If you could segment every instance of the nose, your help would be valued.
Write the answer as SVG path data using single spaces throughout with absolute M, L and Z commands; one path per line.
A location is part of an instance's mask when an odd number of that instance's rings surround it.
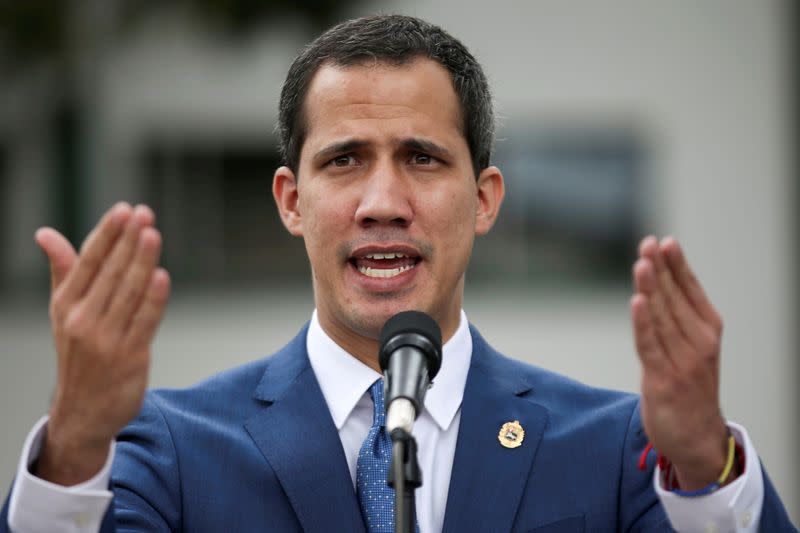
M 414 215 L 411 201 L 413 192 L 406 176 L 391 164 L 378 166 L 362 183 L 363 187 L 355 214 L 356 222 L 363 227 L 378 225 L 388 225 L 400 227 L 406 227 L 411 224 Z

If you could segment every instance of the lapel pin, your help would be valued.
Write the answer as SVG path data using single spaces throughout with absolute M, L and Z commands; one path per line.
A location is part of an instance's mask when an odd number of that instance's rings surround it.
M 517 419 L 512 422 L 507 422 L 501 426 L 498 436 L 498 440 L 502 446 L 511 449 L 519 447 L 522 443 L 525 432 Z

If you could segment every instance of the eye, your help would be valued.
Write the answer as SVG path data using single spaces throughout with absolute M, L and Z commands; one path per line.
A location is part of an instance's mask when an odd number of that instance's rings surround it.
M 356 164 L 356 160 L 353 156 L 348 154 L 338 156 L 331 160 L 331 164 L 336 167 L 345 167 L 350 166 Z
M 434 162 L 434 158 L 426 154 L 422 153 L 415 153 L 412 157 L 412 162 L 417 165 L 430 165 Z

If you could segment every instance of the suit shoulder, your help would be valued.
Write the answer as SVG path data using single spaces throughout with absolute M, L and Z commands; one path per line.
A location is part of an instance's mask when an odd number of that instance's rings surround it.
M 498 365 L 505 369 L 504 373 L 525 383 L 527 391 L 525 395 L 529 399 L 546 407 L 554 415 L 561 413 L 571 416 L 584 416 L 602 419 L 615 418 L 628 422 L 638 406 L 639 396 L 634 393 L 593 386 L 556 372 L 509 357 L 490 348 L 493 357 L 497 357 Z
M 207 378 L 189 387 L 173 389 L 167 388 L 149 390 L 145 399 L 145 407 L 156 407 L 166 418 L 171 415 L 208 416 L 213 418 L 230 416 L 237 419 L 237 414 L 243 416 L 252 411 L 259 404 L 253 396 L 266 372 L 287 366 L 302 366 L 307 359 L 305 355 L 305 327 L 297 336 L 285 346 L 273 354 L 236 367 L 225 370 Z
M 226 396 L 240 393 L 251 394 L 267 367 L 272 356 L 267 356 L 236 367 L 224 370 L 188 387 L 180 388 L 158 388 L 149 390 L 146 398 L 159 404 L 173 402 L 181 402 L 211 396 Z

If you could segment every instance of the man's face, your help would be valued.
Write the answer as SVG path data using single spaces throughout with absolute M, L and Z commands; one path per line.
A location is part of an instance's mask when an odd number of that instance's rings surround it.
M 284 166 L 275 173 L 274 193 L 283 219 L 291 233 L 303 236 L 312 269 L 316 304 L 321 325 L 345 349 L 353 336 L 374 341 L 385 321 L 397 312 L 414 309 L 428 312 L 441 325 L 446 340 L 456 329 L 462 300 L 464 276 L 475 235 L 488 231 L 496 216 L 503 193 L 502 177 L 495 167 L 484 170 L 476 182 L 468 147 L 461 126 L 460 106 L 448 72 L 435 61 L 421 58 L 403 66 L 380 64 L 344 67 L 323 65 L 314 76 L 307 93 L 304 110 L 307 134 L 301 152 L 297 176 Z

